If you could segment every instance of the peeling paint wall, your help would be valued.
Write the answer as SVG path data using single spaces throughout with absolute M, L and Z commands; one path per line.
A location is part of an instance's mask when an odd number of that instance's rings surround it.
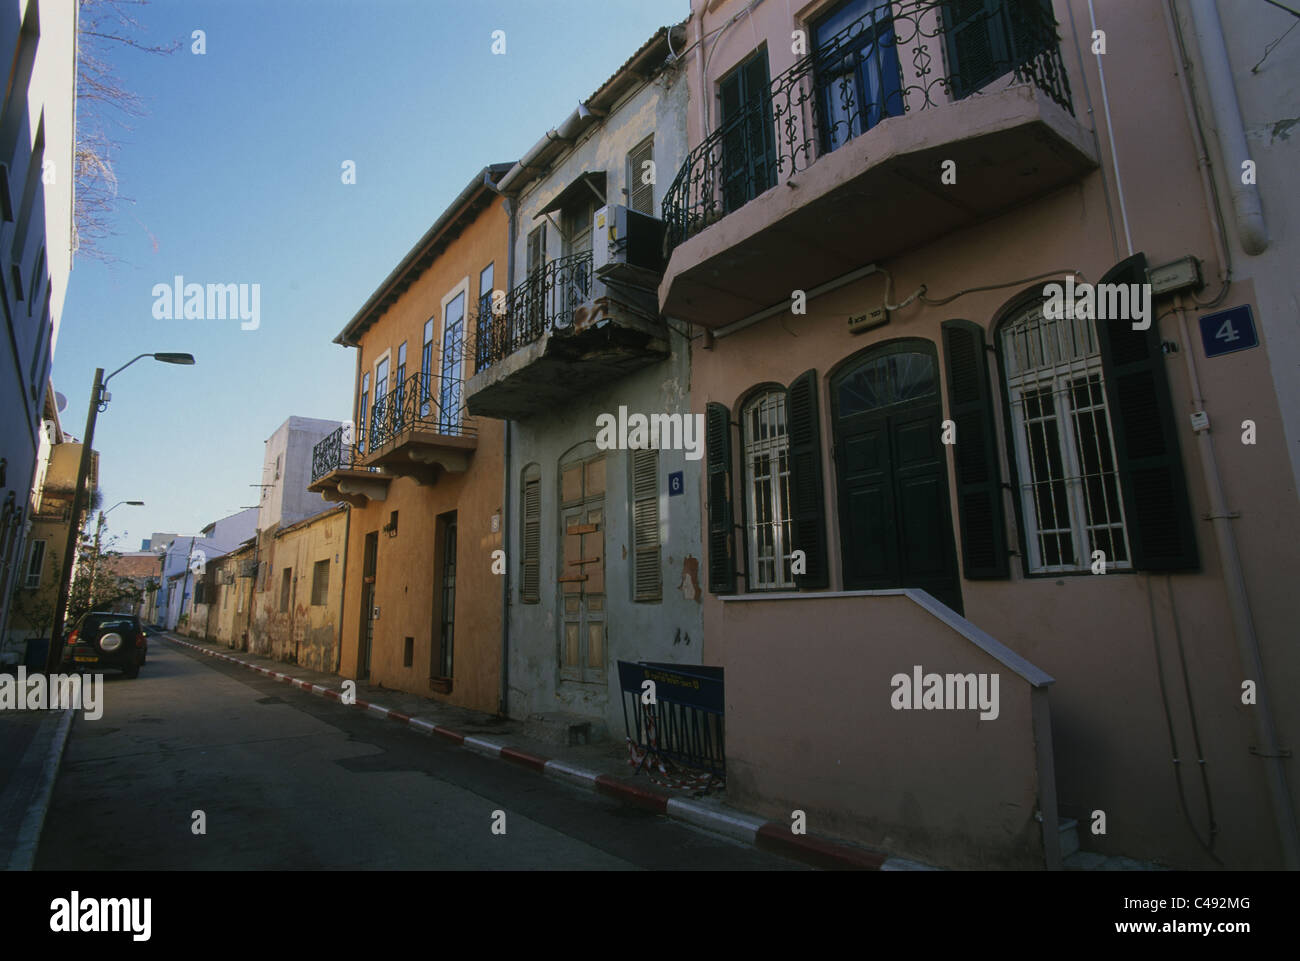
M 348 511 L 340 508 L 263 537 L 262 558 L 269 565 L 263 592 L 255 593 L 249 647 L 252 652 L 316 670 L 334 671 L 338 655 L 340 598 L 343 587 L 343 548 Z M 317 562 L 328 562 L 328 584 L 320 603 L 313 604 L 313 578 Z M 289 571 L 287 604 L 282 596 L 285 569 Z
M 254 577 L 241 576 L 246 563 L 252 563 L 255 556 L 254 549 L 250 546 L 220 559 L 217 565 L 217 595 L 213 610 L 207 621 L 207 639 L 221 644 L 233 650 L 247 650 L 247 635 Z

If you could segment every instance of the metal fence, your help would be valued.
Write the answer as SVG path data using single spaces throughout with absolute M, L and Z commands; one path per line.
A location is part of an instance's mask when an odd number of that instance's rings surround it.
M 626 736 L 645 753 L 645 760 L 661 755 L 689 768 L 707 772 L 720 778 L 725 777 L 724 688 L 722 668 L 655 663 L 618 661 Z M 642 698 L 645 681 L 654 681 L 655 703 L 645 704 Z
M 665 194 L 662 206 L 669 250 L 886 118 L 963 99 L 1010 74 L 1006 86 L 1030 82 L 1073 115 L 1071 95 L 1054 18 L 1044 0 L 988 0 L 969 4 L 946 0 L 905 0 L 877 6 L 829 38 L 817 38 L 817 47 L 776 78 L 692 150 Z

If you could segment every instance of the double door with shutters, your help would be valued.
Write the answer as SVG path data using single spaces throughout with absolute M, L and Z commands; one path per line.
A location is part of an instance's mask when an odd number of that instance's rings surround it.
M 949 499 L 936 359 L 932 346 L 917 341 L 906 341 L 872 352 L 834 377 L 831 384 L 844 582 L 845 589 L 921 588 L 960 613 L 962 606 Z

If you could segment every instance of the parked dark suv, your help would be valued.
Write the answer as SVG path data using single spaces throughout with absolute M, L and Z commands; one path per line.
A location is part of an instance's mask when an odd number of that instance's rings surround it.
M 82 616 L 68 637 L 63 656 L 64 664 L 79 667 L 107 667 L 121 670 L 127 678 L 135 678 L 147 657 L 147 633 L 139 617 L 135 615 L 103 612 L 91 612 Z

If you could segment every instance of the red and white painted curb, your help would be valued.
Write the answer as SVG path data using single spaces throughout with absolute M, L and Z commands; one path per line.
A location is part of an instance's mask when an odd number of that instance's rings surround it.
M 420 734 L 440 736 L 482 755 L 498 758 L 710 831 L 824 868 L 868 870 L 927 870 L 926 866 L 807 835 L 793 835 L 789 825 L 686 798 L 672 796 L 655 789 L 574 766 L 567 762 L 537 756 L 519 749 L 474 736 L 465 735 L 358 698 L 350 706 L 407 726 Z M 340 692 L 204 647 L 167 633 L 165 639 L 206 655 L 251 669 L 319 696 L 340 700 Z

